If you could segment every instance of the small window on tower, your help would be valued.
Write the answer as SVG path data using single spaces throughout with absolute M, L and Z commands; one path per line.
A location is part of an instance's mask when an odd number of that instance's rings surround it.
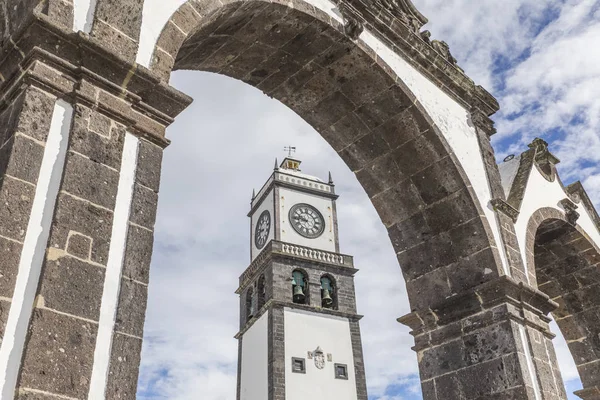
M 348 379 L 348 375 L 347 366 L 346 364 L 337 364 L 337 362 L 334 366 L 335 372 L 335 378 L 338 379 L 342 379 L 346 380 Z
M 306 373 L 305 364 L 305 360 L 304 358 L 300 358 L 292 357 L 292 372 L 297 373 Z

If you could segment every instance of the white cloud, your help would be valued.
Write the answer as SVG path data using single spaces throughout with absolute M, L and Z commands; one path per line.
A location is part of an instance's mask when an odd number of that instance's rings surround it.
M 360 271 L 356 278 L 358 309 L 366 317 L 361 321 L 370 394 L 381 400 L 400 400 L 385 393 L 392 386 L 418 385 L 416 355 L 412 351 L 413 339 L 395 319 L 409 311 L 404 283 L 385 229 L 356 179 L 325 141 L 288 108 L 244 84 L 208 73 L 175 73 L 173 83 L 196 99 L 194 104 L 179 118 L 168 133 L 174 144 L 166 151 L 158 216 L 156 250 L 153 261 L 139 398 L 184 400 L 202 398 L 212 400 L 235 399 L 237 349 L 238 299 L 234 293 L 239 275 L 249 262 L 247 214 L 252 188 L 260 188 L 271 170 L 274 156 L 282 157 L 284 145 L 297 145 L 306 172 L 325 178 L 331 169 L 340 197 L 338 208 L 342 251 L 352 254 Z M 553 148 L 562 159 L 561 170 L 562 178 L 582 178 L 594 201 L 600 198 L 599 158 L 600 84 L 600 52 L 592 50 L 600 35 L 599 1 L 519 0 L 490 1 L 454 0 L 415 0 L 415 4 L 431 21 L 426 28 L 431 29 L 435 38 L 446 40 L 467 74 L 498 96 L 503 109 L 496 118 L 499 131 L 496 141 L 500 157 L 509 152 L 521 152 L 533 137 L 552 131 Z M 578 378 L 563 341 L 557 348 L 566 379 Z M 546 27 L 541 26 L 551 17 L 555 20 Z M 578 124 L 567 126 L 575 116 Z

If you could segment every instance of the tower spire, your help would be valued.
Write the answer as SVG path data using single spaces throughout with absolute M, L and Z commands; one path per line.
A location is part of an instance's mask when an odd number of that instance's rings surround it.
M 256 193 L 254 188 L 253 187 L 252 196 L 252 200 L 254 200 L 256 196 Z
M 334 182 L 333 181 L 331 171 L 329 171 L 329 182 L 327 182 L 331 185 L 333 185 Z
M 277 170 L 278 168 L 278 160 L 276 156 L 274 166 L 274 170 Z

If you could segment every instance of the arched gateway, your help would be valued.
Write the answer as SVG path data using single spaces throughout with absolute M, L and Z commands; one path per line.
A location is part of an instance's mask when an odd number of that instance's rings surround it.
M 173 0 L 8 0 L 0 4 L 0 34 L 3 56 L 0 62 L 0 200 L 0 322 L 4 332 L 0 352 L 1 399 L 135 399 L 162 151 L 168 144 L 164 130 L 192 100 L 167 85 L 172 69 L 213 71 L 245 81 L 290 107 L 322 134 L 356 174 L 387 228 L 407 283 L 412 313 L 398 320 L 414 329 L 424 399 L 566 399 L 553 350 L 547 315 L 559 305 L 573 315 L 572 325 L 580 329 L 572 335 L 597 334 L 597 311 L 590 297 L 575 295 L 597 281 L 598 272 L 592 258 L 577 258 L 590 264 L 574 274 L 581 287 L 564 290 L 565 304 L 545 289 L 553 275 L 528 263 L 527 222 L 538 209 L 547 206 L 566 219 L 564 233 L 584 232 L 593 244 L 599 238 L 595 211 L 580 188 L 576 197 L 551 177 L 556 160 L 538 140 L 520 159 L 519 168 L 496 166 L 489 138 L 495 131 L 489 116 L 499 109 L 495 99 L 461 72 L 445 43 L 420 30 L 427 21 L 408 0 L 293 0 L 289 1 Z M 577 345 L 572 345 L 585 387 L 579 394 L 584 399 L 599 399 L 597 337 L 581 341 L 594 351 L 577 360 Z M 535 265 L 548 247 L 550 223 L 541 225 L 535 238 Z M 568 218 L 581 202 L 579 222 Z M 545 176 L 547 185 L 530 182 Z M 554 260 L 561 266 L 569 256 Z

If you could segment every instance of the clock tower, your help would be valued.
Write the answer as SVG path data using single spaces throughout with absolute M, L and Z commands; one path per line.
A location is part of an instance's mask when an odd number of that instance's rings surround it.
M 258 193 L 253 194 L 250 210 L 250 265 L 239 278 L 240 312 L 240 330 L 236 337 L 239 342 L 237 400 L 305 400 L 320 399 L 367 400 L 366 384 L 359 324 L 361 317 L 356 312 L 353 257 L 340 253 L 339 247 L 335 188 L 330 175 L 327 182 L 301 172 L 299 160 L 288 156 L 279 166 L 276 161 L 274 171 Z

